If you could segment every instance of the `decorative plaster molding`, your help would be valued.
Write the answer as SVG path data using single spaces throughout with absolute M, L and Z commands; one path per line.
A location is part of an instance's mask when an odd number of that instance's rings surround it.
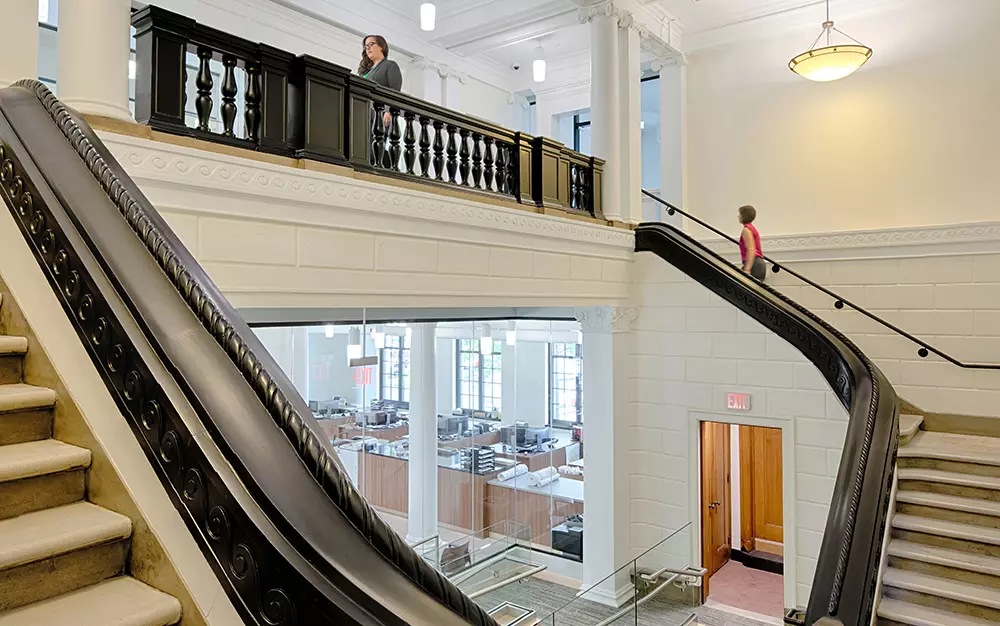
M 436 72 L 440 77 L 445 78 L 452 70 L 447 66 L 423 56 L 412 57 L 410 65 L 419 70 L 430 70 Z
M 914 254 L 957 254 L 996 251 L 1000 242 L 1000 222 L 986 222 L 929 227 L 899 228 L 763 237 L 762 246 L 768 255 L 778 261 L 786 260 L 824 260 L 863 257 L 896 256 L 908 256 Z M 713 239 L 701 241 L 710 249 L 721 254 L 733 253 L 733 245 L 726 241 Z M 923 246 L 919 252 L 905 248 Z M 793 256 L 780 257 L 781 253 L 789 253 Z
M 400 219 L 428 220 L 447 224 L 491 229 L 516 234 L 541 236 L 565 241 L 574 245 L 611 247 L 618 258 L 634 249 L 634 233 L 625 230 L 529 212 L 462 198 L 454 198 L 437 194 L 430 186 L 426 191 L 368 181 L 322 172 L 297 169 L 122 135 L 100 133 L 102 139 L 130 175 L 140 181 L 150 181 L 164 185 L 221 193 L 268 197 L 270 201 L 337 208 L 390 217 L 405 229 Z M 598 256 L 606 255 L 606 250 L 593 253 Z
M 651 66 L 652 71 L 657 72 L 662 71 L 665 67 L 678 66 L 688 66 L 688 61 L 686 55 L 675 52 L 665 57 L 657 58 L 652 61 Z
M 583 7 L 578 10 L 579 19 L 581 23 L 588 23 L 594 19 L 601 16 L 608 17 L 619 15 L 621 11 L 616 5 L 615 0 L 604 0 L 603 2 Z
M 575 310 L 575 317 L 579 321 L 584 332 L 599 333 L 603 334 L 625 332 L 630 330 L 638 315 L 637 309 L 632 307 L 621 307 L 600 306 L 594 307 L 579 308 Z

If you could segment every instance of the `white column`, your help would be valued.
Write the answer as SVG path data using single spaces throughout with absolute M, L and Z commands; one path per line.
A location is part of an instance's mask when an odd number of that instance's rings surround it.
M 407 74 L 407 79 L 404 85 L 404 90 L 414 96 L 435 104 L 442 104 L 443 79 L 438 65 L 425 57 L 414 57 L 411 62 L 410 70 Z
M 631 419 L 629 412 L 628 390 L 632 359 L 629 348 L 630 335 L 627 331 L 638 315 L 635 308 L 592 307 L 575 311 L 583 332 L 583 408 L 585 428 L 585 451 L 586 473 L 584 483 L 585 514 L 584 529 L 583 589 L 600 581 L 630 560 L 629 542 L 630 522 L 629 438 Z M 627 570 L 619 576 L 610 578 L 589 594 L 592 600 L 619 607 L 631 597 L 634 589 Z
M 467 81 L 468 77 L 458 72 L 449 71 L 444 79 L 443 88 L 443 106 L 457 112 L 464 112 L 462 97 L 463 86 Z
M 553 112 L 547 94 L 536 97 L 535 110 L 535 128 L 534 135 L 555 138 L 556 135 L 553 128 Z
M 409 427 L 408 494 L 408 527 L 407 540 L 412 543 L 437 535 L 438 519 L 437 467 L 436 357 L 435 323 L 413 324 L 411 343 L 411 381 Z
M 38 49 L 39 45 L 38 24 L 38 0 L 4 0 L 2 14 L 0 18 L 0 39 L 3 43 L 5 51 L 0 56 L 0 88 L 5 87 L 21 79 L 27 78 L 34 79 L 38 78 Z
M 129 110 L 129 82 L 128 75 L 130 19 L 131 0 L 88 0 L 84 2 L 71 0 L 59 2 L 58 60 L 58 94 L 63 102 L 81 113 L 125 120 L 132 120 Z
M 620 162 L 620 189 L 621 221 L 635 225 L 641 221 L 642 207 L 641 92 L 640 34 L 631 13 L 623 13 L 619 19 L 618 41 L 619 45 L 619 70 L 618 75 L 620 100 L 619 104 Z
M 502 368 L 501 373 L 502 378 L 501 385 L 501 402 L 502 406 L 501 415 L 503 424 L 512 424 L 518 419 L 517 394 L 518 345 L 507 345 L 504 340 L 501 357 Z
M 623 217 L 620 196 L 620 171 L 621 167 L 620 144 L 619 100 L 618 23 L 613 3 L 608 2 L 599 6 L 579 9 L 581 22 L 590 22 L 591 52 L 591 126 L 592 148 L 594 155 L 606 161 L 603 184 L 603 213 L 608 220 L 622 221 Z
M 308 403 L 309 397 L 309 385 L 310 375 L 308 327 L 302 326 L 292 328 L 291 347 L 291 368 L 290 377 L 294 386 Z
M 656 61 L 653 66 L 654 71 L 659 70 L 660 104 L 660 195 L 666 201 L 681 209 L 685 208 L 684 183 L 684 165 L 686 157 L 686 140 L 685 136 L 686 112 L 685 102 L 686 92 L 686 64 L 683 56 L 679 55 L 668 59 Z M 681 215 L 668 216 L 666 210 L 661 210 L 661 220 L 681 227 L 683 219 Z

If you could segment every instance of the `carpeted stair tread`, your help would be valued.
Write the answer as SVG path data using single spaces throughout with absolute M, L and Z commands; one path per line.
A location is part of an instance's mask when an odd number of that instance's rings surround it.
M 904 514 L 895 514 L 892 520 L 892 527 L 897 529 L 963 540 L 1000 546 L 1000 529 L 992 528 L 976 525 L 917 516 Z
M 43 440 L 0 446 L 0 483 L 76 469 L 89 467 L 91 460 L 91 451 L 53 439 Z
M 87 502 L 79 502 L 73 504 L 41 510 L 0 521 L 0 571 L 10 568 L 112 541 L 125 539 L 131 535 L 131 522 L 129 518 Z
M 886 569 L 883 579 L 883 586 L 886 586 L 937 597 L 945 598 L 974 605 L 1000 610 L 1000 595 L 995 588 L 972 584 L 956 580 L 938 577 L 918 572 L 891 568 Z
M 983 515 L 996 516 L 1000 517 L 1000 502 L 961 496 L 918 491 L 900 490 L 897 495 L 897 502 Z
M 1000 477 L 987 476 L 925 468 L 898 468 L 898 476 L 900 481 L 917 481 L 949 484 L 957 486 L 993 490 L 1000 490 Z
M 906 559 L 951 568 L 958 569 L 996 576 L 1000 576 L 1000 558 L 969 552 L 944 548 L 894 539 L 889 543 L 888 554 L 893 557 Z
M 0 626 L 33 626 L 37 625 L 66 626 L 166 626 L 177 623 L 181 616 L 181 606 L 177 600 L 130 577 L 118 577 L 68 593 L 0 614 Z
M 56 398 L 55 390 L 21 383 L 12 384 L 0 385 L 0 413 L 49 408 L 54 405 Z
M 881 618 L 913 626 L 992 626 L 994 622 L 965 615 L 957 614 L 942 610 L 889 598 L 883 598 L 880 602 L 877 614 Z M 0 626 L 5 626 L 0 620 Z

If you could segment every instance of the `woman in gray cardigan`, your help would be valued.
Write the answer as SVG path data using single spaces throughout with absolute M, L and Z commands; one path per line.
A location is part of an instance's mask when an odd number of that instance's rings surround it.
M 377 35 L 369 35 L 364 39 L 362 56 L 358 71 L 359 75 L 375 82 L 382 86 L 398 91 L 402 89 L 402 76 L 400 68 L 396 62 L 388 59 L 389 55 L 389 47 L 384 37 Z

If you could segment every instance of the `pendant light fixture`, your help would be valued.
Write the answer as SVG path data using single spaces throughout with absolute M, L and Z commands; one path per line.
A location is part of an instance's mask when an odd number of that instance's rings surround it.
M 546 62 L 544 58 L 544 48 L 540 45 L 536 48 L 535 55 L 535 59 L 532 66 L 534 82 L 539 83 L 544 82 L 546 77 Z
M 372 327 L 371 336 L 376 349 L 383 349 L 385 346 L 385 329 L 383 325 L 376 325 Z
M 809 50 L 793 58 L 789 63 L 789 68 L 797 74 L 812 81 L 827 82 L 838 80 L 851 74 L 864 65 L 872 55 L 872 49 L 834 27 L 834 22 L 830 20 L 829 0 L 826 0 L 827 19 L 822 26 L 823 30 L 813 43 Z M 832 37 L 835 32 L 850 40 L 850 44 L 836 45 L 832 44 Z M 824 37 L 826 45 L 822 47 L 816 47 Z
M 480 353 L 483 355 L 488 355 L 493 353 L 493 347 L 492 330 L 490 324 L 483 324 L 482 327 L 480 337 Z
M 329 339 L 334 337 L 335 329 L 334 325 L 326 325 L 324 328 L 324 332 L 325 338 Z
M 427 2 L 420 5 L 420 17 L 421 29 L 424 31 L 432 31 L 435 29 L 436 11 L 436 7 L 433 3 Z
M 361 333 L 360 328 L 352 326 L 349 331 L 349 340 L 347 350 L 348 360 L 360 358 L 362 356 Z
M 506 343 L 508 346 L 512 346 L 516 345 L 516 321 L 510 320 L 508 323 L 508 327 L 506 331 Z

